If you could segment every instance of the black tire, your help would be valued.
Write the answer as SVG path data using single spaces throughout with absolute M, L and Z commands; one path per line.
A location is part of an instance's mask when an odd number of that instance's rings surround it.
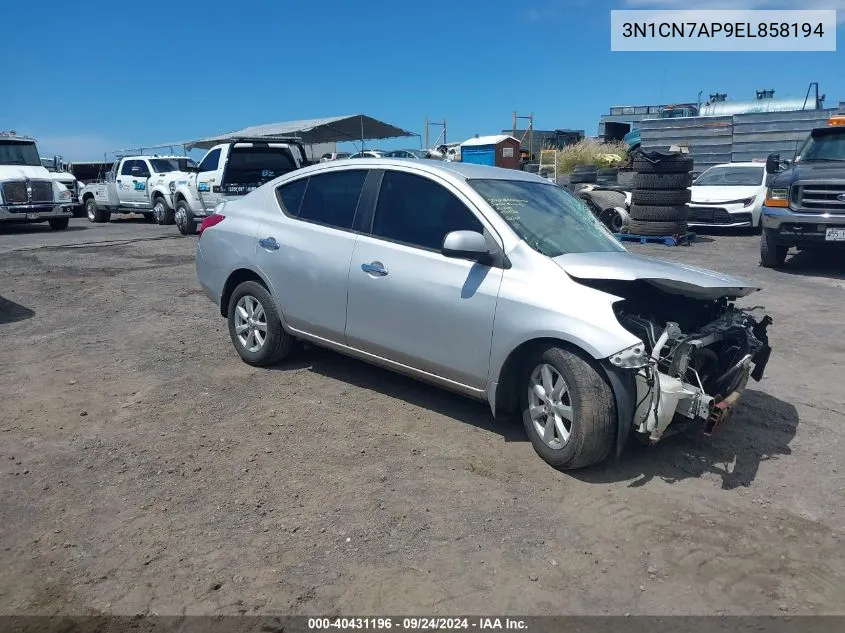
M 687 173 L 693 169 L 694 162 L 693 158 L 687 155 L 675 155 L 668 156 L 657 162 L 652 162 L 643 156 L 636 158 L 633 162 L 633 168 L 635 172 L 640 173 L 664 174 Z
M 174 222 L 174 217 L 175 213 L 173 209 L 169 208 L 165 200 L 162 196 L 158 196 L 153 199 L 153 216 L 157 224 L 162 225 L 172 225 Z
M 635 235 L 652 236 L 668 236 L 685 235 L 687 231 L 687 223 L 684 221 L 645 221 L 630 219 L 627 230 L 629 234 Z
M 601 168 L 597 170 L 598 177 L 610 178 L 615 179 L 618 174 L 618 170 L 614 168 Z
M 582 183 L 593 183 L 597 182 L 597 174 L 594 170 L 593 172 L 572 172 L 570 175 L 569 180 L 571 184 Z
M 625 194 L 621 192 L 611 191 L 605 191 L 599 190 L 597 191 L 581 191 L 579 195 L 590 207 L 594 213 L 599 214 L 606 209 L 612 207 L 625 207 Z
M 149 213 L 144 213 L 144 218 L 147 223 L 156 223 L 156 219 L 153 213 L 151 212 Z
M 676 222 L 687 221 L 689 208 L 684 205 L 665 206 L 647 205 L 634 205 L 632 204 L 629 211 L 632 220 L 655 222 Z
M 528 173 L 534 173 L 534 174 L 538 173 L 539 168 L 539 164 L 535 163 L 526 163 L 524 166 L 523 171 L 524 171 Z
M 174 220 L 179 231 L 184 236 L 196 235 L 197 222 L 193 215 L 189 206 L 183 198 L 177 202 L 174 214 Z
M 675 190 L 636 190 L 632 191 L 632 205 L 645 205 L 670 206 L 683 205 L 691 200 L 691 191 L 688 189 L 679 189 Z
M 236 287 L 230 298 L 227 312 L 230 337 L 235 348 L 242 360 L 248 364 L 260 367 L 276 364 L 289 355 L 294 347 L 295 339 L 284 331 L 273 298 L 265 287 L 256 281 L 246 281 Z M 253 352 L 245 346 L 236 330 L 236 313 L 239 301 L 246 296 L 252 297 L 259 303 L 265 316 L 266 326 L 266 338 L 261 348 Z
M 633 189 L 662 190 L 683 189 L 692 185 L 693 177 L 691 173 L 683 174 L 663 174 L 641 173 L 635 173 L 633 177 Z
M 98 208 L 95 200 L 92 196 L 85 200 L 85 205 L 86 214 L 90 222 L 97 223 L 106 223 L 110 221 L 111 213 L 104 209 Z
M 596 464 L 607 458 L 614 446 L 617 424 L 616 406 L 610 386 L 604 380 L 600 372 L 588 358 L 559 347 L 552 346 L 537 351 L 527 358 L 520 376 L 520 408 L 525 429 L 538 455 L 553 467 L 565 470 L 581 468 Z M 557 449 L 547 445 L 536 428 L 529 411 L 529 393 L 531 375 L 541 365 L 549 365 L 564 379 L 569 393 L 561 399 L 572 408 L 572 418 L 569 439 Z
M 63 218 L 50 218 L 48 221 L 51 230 L 64 230 L 68 228 L 70 218 L 65 217 Z
M 760 260 L 761 266 L 768 268 L 776 268 L 782 266 L 785 262 L 789 247 L 777 244 L 777 232 L 771 229 L 763 229 L 761 237 L 760 254 Z

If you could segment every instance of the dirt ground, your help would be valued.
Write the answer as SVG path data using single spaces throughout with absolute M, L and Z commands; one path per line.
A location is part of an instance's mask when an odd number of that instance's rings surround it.
M 583 471 L 558 473 L 537 457 L 519 424 L 494 423 L 486 406 L 326 351 L 311 349 L 276 369 L 254 369 L 238 360 L 223 320 L 197 286 L 193 260 L 196 239 L 179 237 L 173 228 L 122 221 L 95 227 L 80 219 L 61 235 L 42 227 L 0 231 L 0 614 L 237 614 L 483 614 L 492 611 L 514 614 L 845 614 L 845 352 L 843 258 L 817 260 L 800 253 L 781 272 L 758 268 L 758 237 L 714 234 L 689 247 L 635 246 L 631 250 L 733 272 L 764 287 L 748 303 L 765 305 L 775 322 L 770 330 L 774 351 L 764 381 L 751 384 L 729 424 L 708 440 L 696 431 L 674 436 L 653 448 L 629 445 L 621 460 Z

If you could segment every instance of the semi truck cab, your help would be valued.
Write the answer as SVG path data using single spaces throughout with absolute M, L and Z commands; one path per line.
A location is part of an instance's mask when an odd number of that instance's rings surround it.
M 774 268 L 784 265 L 790 246 L 803 250 L 845 248 L 845 114 L 831 116 L 827 126 L 813 129 L 797 151 L 793 160 L 785 165 L 778 154 L 772 154 L 767 158 L 766 169 L 768 178 L 766 197 L 762 210 L 761 266 Z

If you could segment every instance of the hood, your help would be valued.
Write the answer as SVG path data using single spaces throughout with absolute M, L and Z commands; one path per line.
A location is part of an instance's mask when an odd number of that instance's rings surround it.
M 737 278 L 718 272 L 674 262 L 667 262 L 657 259 L 628 252 L 598 252 L 596 253 L 564 254 L 552 259 L 568 274 L 575 279 L 594 280 L 641 281 L 649 283 L 665 292 L 697 299 L 708 300 L 723 297 L 742 297 L 760 289 Z
M 0 180 L 9 180 L 14 179 L 18 180 L 33 179 L 42 179 L 53 180 L 52 175 L 47 169 L 42 166 L 12 165 L 0 165 Z
M 50 178 L 55 181 L 63 183 L 73 183 L 77 180 L 74 175 L 67 172 L 50 172 Z
M 799 163 L 792 168 L 780 173 L 776 174 L 772 184 L 776 186 L 780 185 L 787 186 L 796 181 L 813 180 L 845 180 L 845 161 L 841 162 L 826 162 L 820 161 L 818 162 Z
M 691 200 L 695 203 L 712 203 L 736 201 L 754 197 L 765 190 L 765 185 L 742 186 L 699 186 L 693 185 L 691 188 Z

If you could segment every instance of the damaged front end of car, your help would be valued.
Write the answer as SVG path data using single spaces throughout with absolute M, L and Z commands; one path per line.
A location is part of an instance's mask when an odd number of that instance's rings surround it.
M 566 262 L 567 272 L 579 282 L 620 298 L 612 306 L 618 322 L 642 342 L 610 356 L 606 362 L 614 369 L 634 374 L 635 403 L 629 408 L 633 419 L 630 428 L 643 442 L 654 443 L 663 438 L 672 423 L 684 420 L 700 422 L 708 435 L 727 420 L 734 404 L 738 401 L 749 380 L 761 380 L 771 352 L 767 330 L 773 319 L 768 316 L 754 317 L 760 307 L 745 309 L 737 306 L 735 300 L 759 290 L 734 278 L 717 273 L 625 254 L 625 267 L 586 257 Z M 620 432 L 628 424 L 620 419 Z

